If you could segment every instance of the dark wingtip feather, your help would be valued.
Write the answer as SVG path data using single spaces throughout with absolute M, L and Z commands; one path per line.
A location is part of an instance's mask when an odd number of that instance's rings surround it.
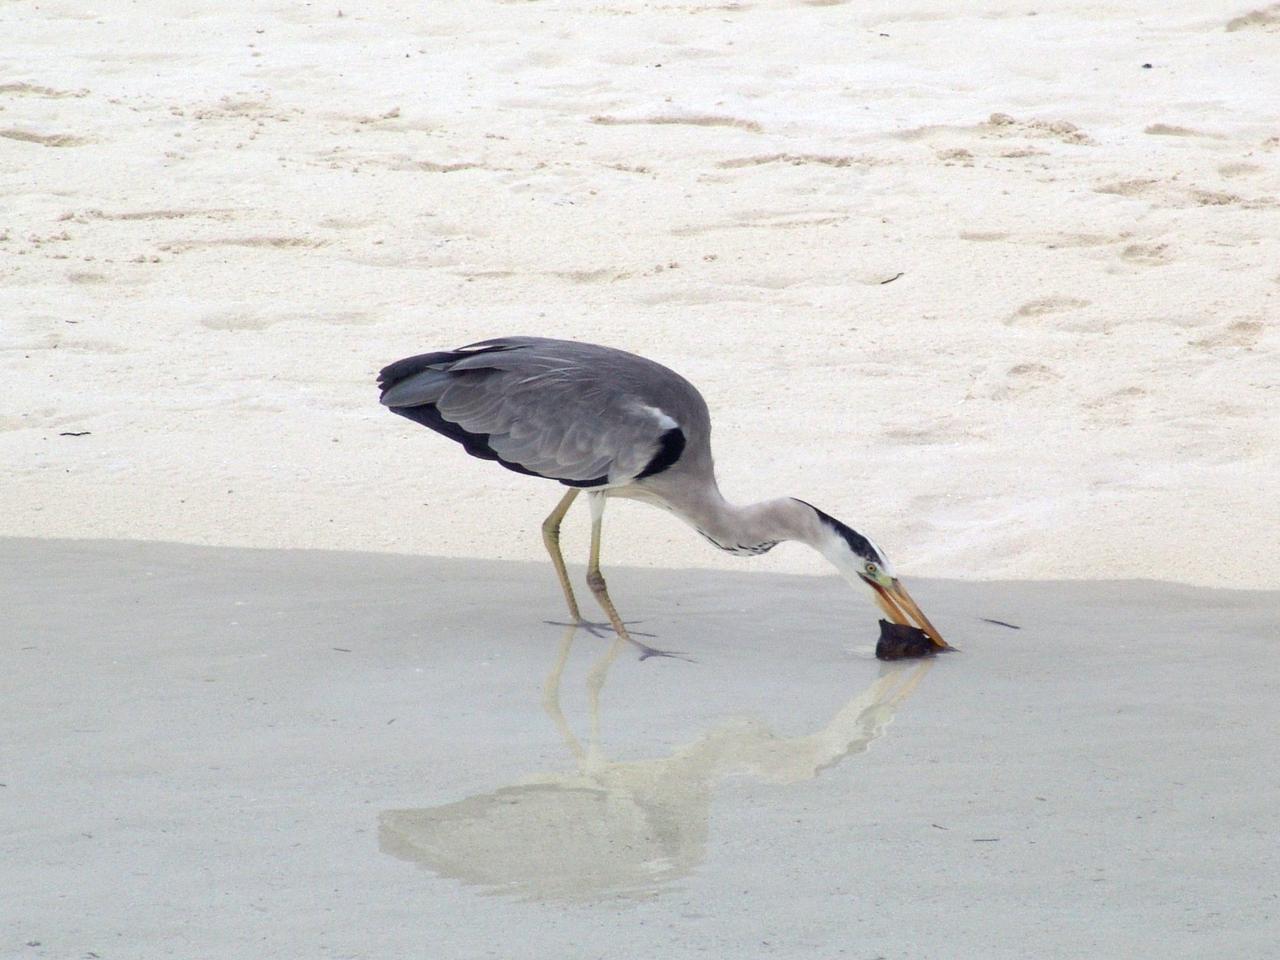
M 408 357 L 394 362 L 383 368 L 378 374 L 377 383 L 383 394 L 398 383 L 429 368 L 445 368 L 459 360 L 479 354 L 497 352 L 512 349 L 516 345 L 510 342 L 510 338 L 500 338 L 493 340 L 480 342 L 455 350 L 434 352 Z
M 384 393 L 396 384 L 434 365 L 452 362 L 459 358 L 459 353 L 452 351 L 446 351 L 419 355 L 401 359 L 390 364 L 380 370 L 377 380 L 378 387 Z

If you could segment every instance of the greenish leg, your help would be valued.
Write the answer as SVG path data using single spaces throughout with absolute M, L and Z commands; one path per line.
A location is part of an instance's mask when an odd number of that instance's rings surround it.
M 542 524 L 542 532 L 545 545 L 550 555 L 568 606 L 571 622 L 578 623 L 582 620 L 577 602 L 573 592 L 559 543 L 561 522 L 579 492 L 579 488 L 570 488 Z

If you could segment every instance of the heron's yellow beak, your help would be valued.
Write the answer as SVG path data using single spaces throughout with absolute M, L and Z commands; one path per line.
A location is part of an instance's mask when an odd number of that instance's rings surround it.
M 866 582 L 873 588 L 877 602 L 889 619 L 898 624 L 913 626 L 923 631 L 937 648 L 950 650 L 950 645 L 943 640 L 938 632 L 907 592 L 899 580 L 893 579 L 888 587 L 867 578 Z

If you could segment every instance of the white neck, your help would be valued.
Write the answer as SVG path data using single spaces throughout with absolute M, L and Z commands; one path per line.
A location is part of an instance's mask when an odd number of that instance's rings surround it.
M 740 555 L 757 555 L 784 541 L 798 541 L 806 544 L 826 557 L 848 581 L 857 585 L 865 560 L 854 551 L 842 535 L 819 515 L 811 505 L 792 498 L 780 498 L 740 506 L 730 503 L 714 487 L 679 505 L 669 503 L 663 504 L 720 549 Z

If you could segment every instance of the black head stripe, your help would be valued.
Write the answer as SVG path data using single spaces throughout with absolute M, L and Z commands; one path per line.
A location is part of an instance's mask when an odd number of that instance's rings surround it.
M 879 556 L 877 552 L 868 539 L 835 518 L 806 502 L 798 500 L 814 510 L 821 522 L 840 536 L 854 553 L 867 560 L 883 564 L 883 558 Z

